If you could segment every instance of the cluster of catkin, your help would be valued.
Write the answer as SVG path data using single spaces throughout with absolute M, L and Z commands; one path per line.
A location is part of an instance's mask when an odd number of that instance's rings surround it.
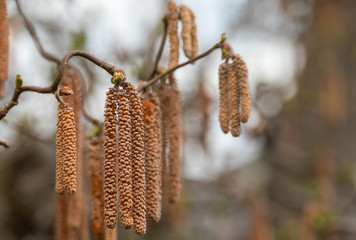
M 191 9 L 184 5 L 177 6 L 177 4 L 173 1 L 168 1 L 168 13 L 167 15 L 168 33 L 170 45 L 170 49 L 169 68 L 176 66 L 178 64 L 179 52 L 178 54 L 179 48 L 178 25 L 178 20 L 180 19 L 182 23 L 182 28 L 181 35 L 183 42 L 183 48 L 185 56 L 190 59 L 196 56 L 198 51 L 197 27 L 195 21 L 195 16 Z
M 4 95 L 5 88 L 4 87 L 8 72 L 8 67 L 9 45 L 9 30 L 7 16 L 6 1 L 0 1 L 0 97 L 1 99 Z
M 230 56 L 233 63 L 222 63 L 219 67 L 219 92 L 220 96 L 219 103 L 219 118 L 220 126 L 223 132 L 227 134 L 230 130 L 232 136 L 237 137 L 241 135 L 241 122 L 246 123 L 249 118 L 251 110 L 251 97 L 248 80 L 248 73 L 246 64 L 239 54 L 234 54 Z
M 118 211 L 120 221 L 123 227 L 127 229 L 133 226 L 137 234 L 142 235 L 146 233 L 146 189 L 145 166 L 144 132 L 143 111 L 142 104 L 138 93 L 134 87 L 128 81 L 121 84 L 122 89 L 116 88 L 110 88 L 107 94 L 104 117 L 105 117 L 104 126 L 104 158 L 104 219 L 105 225 L 109 228 L 115 228 Z M 117 204 L 119 198 L 119 212 L 117 209 Z

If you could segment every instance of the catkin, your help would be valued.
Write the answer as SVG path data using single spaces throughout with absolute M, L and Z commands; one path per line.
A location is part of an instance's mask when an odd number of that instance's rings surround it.
M 167 120 L 166 122 L 167 114 L 167 97 L 168 85 L 163 83 L 162 82 L 157 89 L 157 93 L 160 103 L 161 120 L 160 123 L 161 124 L 160 131 L 161 135 L 160 140 L 161 138 L 161 146 L 160 150 L 161 154 L 161 161 L 162 165 L 161 166 L 162 171 L 161 172 L 161 183 L 164 184 L 167 170 L 167 163 L 166 165 L 167 158 L 166 154 L 167 138 Z
M 219 118 L 220 126 L 222 130 L 224 133 L 228 133 L 229 131 L 230 118 L 229 109 L 229 83 L 228 68 L 227 64 L 223 63 L 219 66 Z
M 156 219 L 159 221 L 161 216 L 162 200 L 162 174 L 163 170 L 166 166 L 166 164 L 162 162 L 166 159 L 162 160 L 162 149 L 163 151 L 162 144 L 162 120 L 161 103 L 157 93 L 153 92 L 149 94 L 149 100 L 153 103 L 154 107 L 155 129 L 157 140 L 156 154 L 158 170 L 157 175 L 158 173 L 158 192 L 157 199 L 158 199 L 156 203 L 157 205 Z
M 116 140 L 116 126 L 117 122 L 116 111 L 116 93 L 114 88 L 110 88 L 108 92 L 106 93 L 107 95 L 105 106 L 104 119 L 104 136 L 105 134 L 104 151 L 105 158 L 104 163 L 104 217 L 105 225 L 109 228 L 114 228 L 116 224 L 117 216 L 117 163 Z
M 237 69 L 238 78 L 241 97 L 241 120 L 244 124 L 248 121 L 251 111 L 252 102 L 251 101 L 251 95 L 249 87 L 248 78 L 248 72 L 246 64 L 239 54 L 234 54 L 232 57 L 233 63 L 236 65 Z
M 168 152 L 169 164 L 168 168 L 169 170 L 169 179 L 168 198 L 170 202 L 175 203 L 179 198 L 180 189 L 181 185 L 181 178 L 180 174 L 181 170 L 181 155 L 180 151 L 181 143 L 181 109 L 180 96 L 179 91 L 176 86 L 171 86 L 173 87 L 168 90 L 167 95 L 168 99 L 167 104 L 167 130 L 169 146 L 169 154 Z
M 128 82 L 123 82 L 122 86 L 129 98 L 130 102 L 131 117 L 132 131 L 132 171 L 133 205 L 133 217 L 135 232 L 140 235 L 145 234 L 146 230 L 146 194 L 145 171 L 144 141 L 143 111 L 141 101 L 138 93 L 132 84 Z
M 61 103 L 58 107 L 57 132 L 56 130 L 56 174 L 55 189 L 58 194 L 64 194 L 65 190 L 64 176 L 63 161 L 63 156 L 65 148 L 66 147 L 62 145 L 63 143 L 63 133 L 64 135 L 63 128 L 63 123 L 64 107 Z
M 182 29 L 181 34 L 183 42 L 183 49 L 186 57 L 191 58 L 192 56 L 192 20 L 190 10 L 187 6 L 183 5 L 180 5 L 180 15 L 182 23 Z
M 9 29 L 7 17 L 6 1 L 5 0 L 1 0 L 0 3 L 0 97 L 1 99 L 4 95 L 4 89 L 5 91 L 4 85 L 7 78 L 8 71 L 8 67 L 9 45 Z
M 160 174 L 161 172 L 159 159 L 157 150 L 159 146 L 158 144 L 157 127 L 155 116 L 155 107 L 153 103 L 149 100 L 143 100 L 144 119 L 145 133 L 145 146 L 146 168 L 146 183 L 147 195 L 146 193 L 147 216 L 155 222 L 158 222 L 160 218 L 160 203 L 161 199 L 159 182 L 160 184 Z
M 192 58 L 196 56 L 198 51 L 199 45 L 198 43 L 197 28 L 195 20 L 195 14 L 190 10 L 192 26 L 191 28 L 192 50 Z
M 122 226 L 126 229 L 131 228 L 133 224 L 132 211 L 133 204 L 132 189 L 132 184 L 131 149 L 131 122 L 130 107 L 130 103 L 124 91 L 119 89 L 118 94 L 118 176 L 119 204 L 119 215 Z
M 75 121 L 74 117 L 73 108 L 67 106 L 64 108 L 64 112 L 62 120 L 63 122 L 63 136 L 62 145 L 65 149 L 64 148 L 63 161 L 64 179 L 65 185 L 65 191 L 69 194 L 73 194 L 76 192 L 77 184 L 76 161 L 76 134 Z
M 100 136 L 95 139 L 90 141 L 89 146 L 89 155 L 90 163 L 89 161 L 90 181 L 90 186 L 91 192 L 90 190 L 91 202 L 91 227 L 93 232 L 97 239 L 104 239 L 104 218 L 103 220 L 104 213 L 103 208 L 104 210 L 103 191 L 103 166 L 102 162 L 103 156 L 103 140 L 101 136 Z
M 236 66 L 233 64 L 229 64 L 228 67 L 228 73 L 229 103 L 230 125 L 230 129 L 232 136 L 237 137 L 241 135 L 240 113 L 240 92 L 238 78 Z
M 179 52 L 178 50 L 179 46 L 179 42 L 177 30 L 178 30 L 178 12 L 176 3 L 173 1 L 169 1 L 168 4 L 168 12 L 167 19 L 168 29 L 168 33 L 170 45 L 169 66 L 169 68 L 176 66 L 178 64 Z

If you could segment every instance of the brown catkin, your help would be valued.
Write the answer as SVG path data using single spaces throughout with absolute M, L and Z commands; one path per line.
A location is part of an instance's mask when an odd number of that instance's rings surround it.
M 147 216 L 155 222 L 158 222 L 160 218 L 160 203 L 161 199 L 159 182 L 160 183 L 161 172 L 157 149 L 158 149 L 159 145 L 158 146 L 157 126 L 155 118 L 155 107 L 153 103 L 149 100 L 143 100 L 144 119 L 145 133 L 145 146 L 146 168 L 146 186 L 147 192 L 146 196 Z
M 220 126 L 222 130 L 225 134 L 229 132 L 230 119 L 229 108 L 229 81 L 228 68 L 227 64 L 223 63 L 219 66 L 219 118 Z
M 65 187 L 65 191 L 69 194 L 73 194 L 76 192 L 77 184 L 76 157 L 76 134 L 75 121 L 74 117 L 73 108 L 67 106 L 63 108 L 64 114 L 62 119 L 63 123 L 63 141 L 62 145 L 64 149 L 63 160 L 64 177 Z
M 68 227 L 66 219 L 68 218 L 66 217 L 67 211 L 67 202 L 66 195 L 57 195 L 57 204 L 56 213 L 55 232 L 55 239 L 57 240 L 68 239 Z
M 104 217 L 105 225 L 109 228 L 114 228 L 116 224 L 117 216 L 117 167 L 116 134 L 116 129 L 117 119 L 116 112 L 117 108 L 115 102 L 116 104 L 116 91 L 113 87 L 108 90 L 107 95 L 105 106 L 104 119 L 104 133 L 105 137 L 104 148 L 104 153 L 105 157 L 104 164 Z
M 186 57 L 191 58 L 192 56 L 192 18 L 190 9 L 186 6 L 184 5 L 180 5 L 180 16 L 182 23 L 182 29 L 181 34 L 183 42 L 183 49 Z
M 146 230 L 146 194 L 145 171 L 144 141 L 144 132 L 143 115 L 143 111 L 141 101 L 138 93 L 132 84 L 128 82 L 123 82 L 122 86 L 129 98 L 130 104 L 131 117 L 132 135 L 132 179 L 133 201 L 133 214 L 134 228 L 136 233 L 140 235 L 145 234 Z
M 131 124 L 130 103 L 124 91 L 119 89 L 118 94 L 118 177 L 119 203 L 119 215 L 122 226 L 126 229 L 131 228 L 133 224 L 132 211 L 133 203 L 132 188 L 132 184 L 131 147 Z
M 108 228 L 105 228 L 105 240 L 117 240 L 117 228 L 112 229 Z
M 162 200 L 162 171 L 163 167 L 162 152 L 162 121 L 161 104 L 160 100 L 157 94 L 153 92 L 149 94 L 149 100 L 153 103 L 154 107 L 155 129 L 156 134 L 157 138 L 156 157 L 157 159 L 158 170 L 157 175 L 158 173 L 158 192 L 157 199 L 158 199 L 156 203 L 157 205 L 157 211 L 155 214 L 157 220 L 156 222 L 160 221 L 161 216 Z M 164 167 L 166 166 L 164 163 Z
M 230 131 L 232 135 L 232 136 L 237 137 L 241 135 L 240 111 L 240 92 L 238 78 L 236 66 L 233 64 L 229 64 L 228 67 L 228 77 L 229 99 L 229 105 L 230 127 Z
M 173 1 L 169 1 L 168 4 L 168 12 L 167 19 L 168 29 L 168 33 L 170 45 L 169 67 L 170 68 L 175 66 L 178 64 L 179 52 L 179 42 L 177 30 L 178 30 L 178 12 L 176 3 Z
M 197 28 L 195 20 L 195 15 L 192 10 L 190 10 L 192 26 L 191 28 L 192 50 L 192 58 L 196 56 L 198 51 L 199 45 L 198 43 Z
M 4 95 L 5 88 L 4 85 L 7 78 L 8 71 L 8 67 L 9 45 L 9 29 L 7 15 L 6 2 L 5 0 L 1 0 L 0 3 L 0 97 L 1 99 Z
M 56 134 L 56 176 L 55 189 L 58 194 L 64 194 L 65 190 L 64 176 L 63 161 L 63 156 L 65 148 L 62 144 L 63 144 L 63 121 L 62 121 L 64 113 L 64 107 L 61 103 L 58 107 L 57 129 Z
M 164 83 L 161 83 L 157 89 L 157 93 L 160 103 L 161 120 L 160 122 L 161 126 L 160 128 L 161 138 L 160 136 L 161 142 L 161 146 L 160 150 L 161 154 L 161 170 L 162 168 L 161 175 L 161 182 L 163 185 L 166 181 L 165 180 L 167 169 L 167 158 L 166 153 L 167 139 L 167 109 L 167 97 L 168 85 Z
M 168 152 L 169 163 L 168 167 L 169 171 L 169 179 L 168 198 L 170 202 L 174 203 L 178 201 L 180 192 L 181 182 L 181 155 L 180 151 L 181 145 L 181 107 L 179 89 L 175 86 L 173 86 L 168 90 L 167 95 L 168 99 L 167 104 L 167 130 L 169 146 L 169 154 Z
M 245 124 L 248 120 L 251 112 L 251 108 L 252 104 L 251 95 L 249 87 L 248 76 L 248 72 L 246 64 L 239 54 L 234 54 L 232 57 L 233 63 L 236 65 L 237 69 L 238 78 L 240 91 L 241 99 L 241 121 Z
M 104 239 L 105 232 L 104 231 L 104 218 L 103 220 L 104 212 L 104 203 L 103 194 L 104 196 L 103 187 L 103 166 L 102 162 L 103 156 L 103 139 L 101 135 L 95 139 L 91 140 L 89 144 L 89 155 L 90 163 L 89 161 L 90 181 L 90 186 L 91 192 L 90 190 L 91 202 L 91 227 L 93 232 L 97 239 Z

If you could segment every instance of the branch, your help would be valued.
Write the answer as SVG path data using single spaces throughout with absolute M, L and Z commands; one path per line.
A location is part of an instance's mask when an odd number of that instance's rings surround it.
M 42 56 L 50 61 L 51 61 L 55 62 L 59 64 L 61 63 L 61 59 L 46 51 L 43 47 L 38 37 L 34 27 L 32 23 L 27 19 L 22 10 L 22 8 L 18 0 L 15 0 L 17 7 L 19 12 L 23 18 L 25 23 L 25 25 L 29 32 L 37 47 L 39 51 Z
M 0 146 L 2 146 L 6 148 L 9 148 L 10 146 L 10 144 L 8 142 L 0 140 Z
M 105 70 L 112 75 L 116 72 L 124 72 L 123 70 L 101 60 L 90 54 L 86 52 L 77 50 L 73 50 L 68 53 L 62 60 L 56 77 L 54 82 L 50 86 L 46 87 L 30 86 L 15 87 L 13 95 L 10 101 L 0 108 L 0 120 L 5 117 L 9 110 L 13 107 L 18 104 L 19 97 L 23 92 L 30 91 L 44 94 L 49 93 L 55 93 L 61 81 L 69 61 L 73 56 L 79 56 L 87 59 Z
M 166 40 L 167 36 L 167 32 L 168 26 L 166 16 L 164 19 L 163 17 L 164 27 L 164 33 L 163 33 L 159 48 L 159 49 L 156 56 L 153 66 L 154 66 L 150 75 L 149 79 L 151 79 L 155 76 L 158 64 L 160 59 L 162 55 Z
M 163 77 L 174 71 L 179 68 L 192 63 L 208 55 L 216 49 L 221 48 L 221 46 L 224 44 L 221 42 L 214 44 L 211 48 L 199 55 L 183 63 L 177 65 L 169 69 L 165 72 L 156 76 L 156 77 L 146 82 L 140 82 L 142 83 L 138 86 L 137 91 L 139 92 L 143 90 L 157 81 Z

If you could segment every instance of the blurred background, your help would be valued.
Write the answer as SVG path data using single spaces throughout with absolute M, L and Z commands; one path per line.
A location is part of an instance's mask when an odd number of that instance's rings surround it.
M 354 26 L 356 1 L 348 0 L 230 0 L 190 1 L 176 0 L 177 4 L 186 4 L 194 11 L 198 28 L 199 52 L 203 52 L 219 41 L 221 33 L 226 33 L 228 42 L 247 62 L 253 102 L 251 119 L 243 128 L 243 135 L 238 138 L 223 134 L 218 124 L 218 67 L 221 62 L 219 50 L 192 65 L 176 70 L 176 76 L 184 107 L 184 151 L 183 168 L 184 186 L 181 200 L 175 205 L 164 204 L 162 220 L 157 224 L 149 223 L 146 237 L 139 237 L 130 230 L 119 229 L 119 239 L 188 239 L 313 240 L 356 239 L 356 218 L 355 163 L 356 149 L 354 145 L 356 114 L 354 107 L 356 100 L 356 30 Z M 162 18 L 166 12 L 167 1 L 59 0 L 21 0 L 24 13 L 34 25 L 45 49 L 60 58 L 73 49 L 81 49 L 125 70 L 129 80 L 136 85 L 149 74 L 163 31 Z M 54 187 L 55 161 L 55 139 L 57 103 L 52 95 L 26 93 L 20 96 L 20 103 L 9 112 L 5 121 L 0 121 L 0 139 L 10 141 L 11 149 L 0 149 L 0 239 L 53 239 L 56 202 Z M 6 85 L 6 96 L 0 103 L 4 104 L 10 97 L 14 87 L 16 73 L 21 73 L 25 84 L 48 86 L 53 80 L 58 66 L 42 58 L 25 27 L 14 0 L 7 0 L 10 29 L 10 51 L 9 80 Z M 70 61 L 80 68 L 86 80 L 88 96 L 84 106 L 90 115 L 102 121 L 106 89 L 110 88 L 110 76 L 103 70 L 83 59 L 74 58 Z M 160 65 L 167 67 L 168 51 L 166 46 Z M 180 62 L 187 61 L 181 51 Z M 85 122 L 87 134 L 91 123 Z

